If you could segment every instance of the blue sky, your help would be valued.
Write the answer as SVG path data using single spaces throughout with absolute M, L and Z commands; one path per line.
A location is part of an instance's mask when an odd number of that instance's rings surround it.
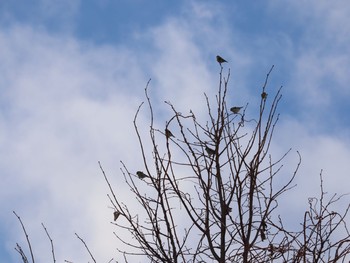
M 162 128 L 171 112 L 162 101 L 169 100 L 185 113 L 191 109 L 200 115 L 204 108 L 203 92 L 213 96 L 217 84 L 219 69 L 214 57 L 219 53 L 230 62 L 225 67 L 231 69 L 231 86 L 234 91 L 230 98 L 233 104 L 249 104 L 252 112 L 269 67 L 275 65 L 268 88 L 270 95 L 283 85 L 283 97 L 279 110 L 281 114 L 272 153 L 277 156 L 292 147 L 293 151 L 286 160 L 286 175 L 296 164 L 296 150 L 300 150 L 303 160 L 297 180 L 298 188 L 291 191 L 287 209 L 300 217 L 308 196 L 318 195 L 319 173 L 322 168 L 326 188 L 329 193 L 346 193 L 350 185 L 347 163 L 350 159 L 350 87 L 350 17 L 350 3 L 343 1 L 256 1 L 249 4 L 245 1 L 147 1 L 137 0 L 121 1 L 101 0 L 89 1 L 67 0 L 58 1 L 32 0 L 19 4 L 14 1 L 0 1 L 0 156 L 1 186 L 0 197 L 0 262 L 18 262 L 19 257 L 13 249 L 17 241 L 25 245 L 20 226 L 12 213 L 13 209 L 22 217 L 36 249 L 39 262 L 50 260 L 50 247 L 40 223 L 44 222 L 54 239 L 58 261 L 69 260 L 76 262 L 89 261 L 84 248 L 74 235 L 76 231 L 86 240 L 100 262 L 108 262 L 113 256 L 116 260 L 114 229 L 110 223 L 112 210 L 108 208 L 107 188 L 102 179 L 97 162 L 101 161 L 105 169 L 125 197 L 131 196 L 123 183 L 119 160 L 138 167 L 142 164 L 132 123 L 135 111 L 144 98 L 143 91 L 148 79 L 152 78 L 150 90 L 157 114 L 157 125 Z M 148 125 L 146 112 L 140 116 L 140 125 Z

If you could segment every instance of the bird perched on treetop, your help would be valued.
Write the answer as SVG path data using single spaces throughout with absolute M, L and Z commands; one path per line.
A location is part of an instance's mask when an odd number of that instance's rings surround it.
M 171 137 L 175 137 L 174 136 L 171 131 L 166 128 L 165 131 L 165 135 L 167 139 Z
M 220 56 L 218 55 L 217 54 L 216 59 L 217 61 L 220 65 L 225 62 L 227 63 L 227 61 Z
M 230 110 L 231 111 L 235 114 L 238 114 L 240 110 L 241 109 L 244 107 L 238 107 L 234 106 L 236 107 L 231 107 Z
M 149 177 L 141 171 L 137 171 L 136 173 L 137 175 L 140 179 L 145 179 L 143 178 Z
M 205 149 L 209 155 L 214 155 L 215 154 L 215 150 L 212 149 L 207 146 L 206 145 Z

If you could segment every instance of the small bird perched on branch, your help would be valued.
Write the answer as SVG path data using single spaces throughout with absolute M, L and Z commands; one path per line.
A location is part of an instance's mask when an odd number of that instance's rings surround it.
M 145 179 L 143 178 L 149 177 L 141 171 L 137 171 L 136 173 L 137 175 L 140 179 Z
M 216 59 L 217 61 L 220 65 L 225 62 L 227 63 L 227 61 L 220 56 L 218 55 L 217 54 Z
M 266 99 L 268 94 L 266 92 L 262 92 L 261 97 L 263 98 L 261 99 Z
M 122 213 L 120 212 L 116 210 L 113 214 L 114 216 L 114 220 L 115 222 L 120 215 Z
M 212 149 L 207 146 L 206 145 L 205 149 L 209 155 L 214 155 L 215 154 L 215 150 Z
M 165 135 L 168 140 L 170 137 L 175 137 L 172 133 L 171 131 L 166 128 L 165 131 Z
M 243 107 L 238 107 L 234 106 L 236 107 L 231 107 L 230 110 L 231 111 L 235 114 L 238 114 L 239 112 Z
M 266 230 L 267 226 L 264 220 L 261 222 L 260 234 L 262 242 L 263 241 L 266 239 Z

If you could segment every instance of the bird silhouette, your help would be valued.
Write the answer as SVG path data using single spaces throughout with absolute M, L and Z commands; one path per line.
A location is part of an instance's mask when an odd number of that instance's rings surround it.
M 225 62 L 227 63 L 227 61 L 220 56 L 218 55 L 217 54 L 216 59 L 217 61 L 220 65 Z
M 230 110 L 231 111 L 235 114 L 238 114 L 239 112 L 243 107 L 238 107 L 234 106 L 236 107 L 231 107 Z
M 260 236 L 262 241 L 264 241 L 266 238 L 266 234 L 265 233 L 261 228 L 260 230 Z
M 232 208 L 231 207 L 230 208 L 228 204 L 224 204 L 223 209 L 226 215 L 227 214 L 228 214 L 232 212 Z
M 136 173 L 137 175 L 140 179 L 145 179 L 143 178 L 149 177 L 141 171 L 137 171 Z
M 262 92 L 261 97 L 263 98 L 261 99 L 266 99 L 268 94 L 266 92 Z
M 264 220 L 262 220 L 261 224 L 260 233 L 261 239 L 263 242 L 266 238 L 266 230 L 267 226 Z
M 120 212 L 116 210 L 113 214 L 114 216 L 114 220 L 115 222 L 120 215 L 122 213 Z
M 215 154 L 215 150 L 212 149 L 207 146 L 206 145 L 205 149 L 209 155 L 214 155 Z
M 171 131 L 166 128 L 165 131 L 165 135 L 168 140 L 170 137 L 175 137 L 172 133 Z

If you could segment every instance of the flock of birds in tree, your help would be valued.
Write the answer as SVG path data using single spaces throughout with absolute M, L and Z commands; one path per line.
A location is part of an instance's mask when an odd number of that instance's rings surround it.
M 233 114 L 239 114 L 239 111 L 244 107 L 233 106 L 235 107 L 231 107 L 230 110 Z M 150 177 L 141 171 L 137 171 L 136 174 L 140 180 L 148 177 Z M 211 156 L 215 154 L 215 150 L 211 148 L 206 145 L 205 148 L 205 149 L 209 156 Z M 217 62 L 220 64 L 220 67 L 222 63 L 226 63 L 229 62 L 220 56 L 218 54 L 216 57 Z M 167 127 L 165 130 L 165 135 L 167 139 L 172 138 L 170 137 L 175 137 L 172 133 Z M 119 214 L 115 215 L 115 221 Z
M 235 107 L 231 107 L 230 110 L 233 114 L 239 114 L 240 110 L 244 107 L 233 106 Z M 139 179 L 144 180 L 142 179 L 146 178 L 150 176 L 141 171 L 137 171 L 136 174 L 137 175 Z M 215 155 L 215 150 L 211 148 L 206 145 L 205 148 L 205 150 L 209 156 Z M 227 63 L 229 62 L 220 56 L 218 54 L 216 57 L 217 62 L 222 66 L 222 63 Z M 172 133 L 167 127 L 165 130 L 165 135 L 166 139 L 168 139 L 172 137 L 175 137 Z M 115 222 L 121 213 L 119 211 L 115 211 L 114 214 L 114 220 Z M 267 93 L 263 92 L 260 96 L 264 99 L 266 99 L 267 95 Z

